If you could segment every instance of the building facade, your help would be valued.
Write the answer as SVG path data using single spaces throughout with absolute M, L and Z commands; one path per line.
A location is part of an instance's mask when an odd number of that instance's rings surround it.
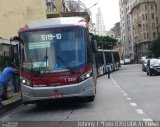
M 149 50 L 148 48 L 151 42 L 156 39 L 157 31 L 157 17 L 156 8 L 156 4 L 155 0 L 137 0 L 133 5 L 131 10 L 131 14 L 133 26 L 133 30 L 134 46 L 135 58 L 138 64 L 140 62 L 140 58 L 143 56 L 147 56 L 151 55 Z
M 130 12 L 131 11 L 131 7 L 133 3 L 136 0 L 119 0 L 120 14 L 120 23 L 121 33 L 121 37 L 122 45 L 124 46 L 123 59 L 128 58 L 130 58 L 132 60 L 134 59 L 134 55 L 133 42 L 133 37 L 132 24 Z
M 68 5 L 66 0 L 46 0 L 46 6 L 47 18 L 50 18 L 61 17 L 61 13 L 64 12 L 69 12 L 70 10 L 69 6 Z
M 115 31 L 111 29 L 111 30 L 106 31 L 106 36 L 108 36 L 112 38 L 116 39 Z
M 156 0 L 157 10 L 157 18 L 158 16 L 157 20 L 158 18 L 157 29 L 159 33 L 160 31 L 160 0 Z
M 14 2 L 11 0 L 6 0 L 2 1 L 1 0 L 0 9 L 1 7 L 0 16 L 0 37 L 7 39 L 8 39 L 13 36 L 17 35 L 18 31 L 21 27 L 24 27 L 27 23 L 27 22 L 31 20 L 44 19 L 46 18 L 45 1 L 43 0 L 22 0 L 24 1 L 18 0 L 14 0 Z
M 96 34 L 100 36 L 105 36 L 105 27 L 103 18 L 100 8 L 98 8 L 98 13 L 96 15 Z
M 90 32 L 94 34 L 95 34 L 95 23 L 92 23 L 92 14 L 89 8 L 87 8 L 85 4 L 79 0 L 67 0 L 67 3 L 70 10 L 70 13 L 75 12 L 84 12 L 88 13 L 88 14 L 90 18 L 90 22 L 88 23 L 89 31 Z
M 117 39 L 117 37 L 120 38 L 121 36 L 121 31 L 120 26 L 120 22 L 117 22 L 113 28 L 112 29 L 114 32 Z
M 87 10 L 85 4 L 83 3 L 79 0 L 78 1 L 76 0 L 67 0 L 68 7 L 69 7 L 71 12 L 83 12 Z

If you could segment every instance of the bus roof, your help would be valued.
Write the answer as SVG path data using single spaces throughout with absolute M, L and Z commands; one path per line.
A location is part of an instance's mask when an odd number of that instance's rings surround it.
M 87 24 L 84 18 L 80 17 L 60 17 L 58 18 L 53 18 L 41 20 L 34 21 L 30 21 L 27 25 L 28 28 L 31 29 L 36 29 L 45 28 L 56 27 L 71 26 L 80 26 L 87 27 Z

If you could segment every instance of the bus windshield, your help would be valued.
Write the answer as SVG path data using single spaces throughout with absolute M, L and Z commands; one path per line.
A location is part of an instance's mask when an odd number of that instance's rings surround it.
M 86 62 L 86 46 L 87 48 L 85 41 L 87 40 L 86 37 L 85 28 L 75 27 L 70 28 L 66 27 L 67 28 L 63 28 L 44 30 L 34 31 L 22 32 L 20 35 L 24 42 L 23 57 L 24 55 L 23 62 L 23 69 L 30 70 L 28 71 L 39 69 L 41 70 L 41 73 L 51 73 L 56 72 L 76 70 L 81 68 L 85 66 Z

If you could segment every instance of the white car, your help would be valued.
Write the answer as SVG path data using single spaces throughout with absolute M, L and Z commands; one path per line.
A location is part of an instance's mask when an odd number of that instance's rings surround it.
M 141 56 L 140 62 L 142 63 L 146 61 L 147 59 L 146 55 L 145 57 L 144 55 L 142 58 Z
M 131 59 L 127 58 L 125 59 L 124 60 L 124 64 L 130 64 L 131 63 Z
M 120 60 L 120 64 L 123 65 L 124 65 L 124 60 Z

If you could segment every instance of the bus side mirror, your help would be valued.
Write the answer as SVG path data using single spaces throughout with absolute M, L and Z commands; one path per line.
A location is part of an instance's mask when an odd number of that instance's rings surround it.
M 94 36 L 91 32 L 90 35 L 90 40 L 92 48 L 93 53 L 97 53 L 98 52 L 98 48 L 97 43 L 94 39 Z
M 98 53 L 98 49 L 97 42 L 94 40 L 93 39 L 92 46 L 93 53 Z

